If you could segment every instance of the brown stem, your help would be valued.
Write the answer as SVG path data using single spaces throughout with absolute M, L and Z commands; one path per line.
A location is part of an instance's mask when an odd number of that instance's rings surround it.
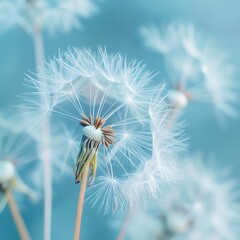
M 128 224 L 131 217 L 131 213 L 130 209 L 129 209 L 126 215 L 122 226 L 117 237 L 117 240 L 123 240 L 125 236 Z
M 80 240 L 80 232 L 81 228 L 82 214 L 84 201 L 84 197 L 85 195 L 87 182 L 88 176 L 89 163 L 87 163 L 84 167 L 81 181 L 81 185 L 78 202 L 78 206 L 76 220 L 74 236 L 74 240 Z
M 17 228 L 20 236 L 21 238 L 21 240 L 29 240 L 31 239 L 25 224 L 21 215 L 19 211 L 16 203 L 14 199 L 10 190 L 6 193 L 7 195 L 7 199 L 11 213 L 15 222 Z

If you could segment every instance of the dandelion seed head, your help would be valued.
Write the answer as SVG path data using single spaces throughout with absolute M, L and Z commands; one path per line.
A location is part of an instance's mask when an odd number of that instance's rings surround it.
M 58 31 L 64 31 L 68 32 L 74 28 L 78 28 L 81 27 L 81 22 L 83 18 L 89 18 L 93 14 L 97 12 L 97 7 L 92 1 L 88 0 L 77 1 L 75 0 L 66 1 L 64 0 L 56 1 L 52 0 L 50 1 L 34 0 L 30 1 L 26 0 L 16 0 L 12 1 L 6 0 L 0 0 L 0 11 L 1 13 L 0 22 L 3 27 L 3 30 L 7 30 L 14 26 L 19 26 L 25 30 L 26 32 L 31 34 L 35 25 L 37 24 L 52 34 Z
M 23 175 L 24 168 L 29 164 L 33 164 L 37 160 L 34 155 L 34 151 L 29 149 L 31 142 L 31 138 L 27 137 L 27 135 L 16 131 L 12 131 L 5 126 L 3 128 L 1 125 L 0 138 L 0 185 L 1 193 L 0 204 L 0 211 L 2 211 L 6 205 L 6 200 L 5 193 L 10 189 L 16 190 L 18 192 L 29 197 L 34 200 L 37 199 L 37 195 L 35 191 L 34 191 L 24 183 L 22 179 Z M 19 199 L 19 193 L 16 197 Z
M 158 205 L 153 206 L 151 201 L 147 204 L 147 208 L 141 208 L 141 211 L 133 212 L 131 218 L 128 223 L 128 227 L 126 235 L 132 239 L 148 239 L 150 235 L 152 239 L 172 239 L 176 240 L 191 239 L 219 239 L 223 240 L 228 239 L 236 239 L 239 233 L 239 198 L 238 185 L 236 181 L 233 177 L 232 172 L 223 168 L 221 164 L 213 158 L 209 158 L 206 162 L 201 154 L 197 154 L 188 158 L 184 163 L 184 171 L 179 182 L 176 183 L 175 188 L 168 192 Z M 212 183 L 207 187 L 206 182 Z M 204 179 L 207 179 L 204 184 Z M 137 221 L 139 219 L 144 221 Z
M 199 34 L 198 34 L 193 25 L 189 24 L 173 23 L 161 29 L 154 26 L 146 27 L 142 27 L 140 31 L 146 45 L 153 50 L 163 54 L 165 64 L 170 80 L 172 81 L 176 91 L 179 91 L 178 87 L 181 86 L 185 91 L 189 93 L 191 97 L 189 100 L 211 103 L 219 116 L 221 112 L 227 116 L 238 116 L 236 104 L 238 100 L 238 87 L 236 83 L 236 77 L 235 68 L 229 61 L 229 56 L 216 48 L 215 44 L 209 44 L 210 40 L 206 40 Z M 181 105 L 181 99 L 174 99 L 179 101 L 179 105 Z
M 216 169 L 216 162 L 211 159 L 208 161 L 203 161 L 202 156 L 196 155 L 185 162 L 185 173 L 178 185 L 177 190 L 167 196 L 165 200 L 167 207 L 164 211 L 166 215 L 173 214 L 175 217 L 170 216 L 170 225 L 175 224 L 175 221 L 180 220 L 179 224 L 184 226 L 187 222 L 192 223 L 181 234 L 176 236 L 176 239 L 181 239 L 184 235 L 184 239 L 192 239 L 196 234 L 199 239 L 210 239 L 213 235 L 218 236 L 218 239 L 233 239 L 237 231 L 239 218 L 235 212 L 238 212 L 238 203 L 239 195 L 237 191 L 237 185 L 232 178 L 229 172 L 220 171 Z

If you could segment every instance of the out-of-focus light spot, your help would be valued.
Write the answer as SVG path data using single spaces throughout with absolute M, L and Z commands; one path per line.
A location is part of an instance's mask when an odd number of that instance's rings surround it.
M 206 66 L 204 65 L 201 67 L 203 74 L 208 74 L 209 70 L 210 69 Z
M 194 202 L 193 206 L 196 211 L 200 211 L 202 209 L 202 205 L 200 201 L 195 201 L 197 202 Z
M 124 133 L 123 136 L 124 138 L 128 138 L 129 136 L 129 134 L 128 133 Z

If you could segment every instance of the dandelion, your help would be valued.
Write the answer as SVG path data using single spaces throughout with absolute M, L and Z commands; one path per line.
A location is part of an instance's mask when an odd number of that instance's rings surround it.
M 20 27 L 30 34 L 33 34 L 36 61 L 36 65 L 42 67 L 44 63 L 44 46 L 42 36 L 42 30 L 46 30 L 52 34 L 58 30 L 67 32 L 77 27 L 78 28 L 81 26 L 80 21 L 84 18 L 90 17 L 97 9 L 94 3 L 90 0 L 80 0 L 82 1 L 74 0 L 49 1 L 41 0 L 16 0 L 12 1 L 8 0 L 0 0 L 0 13 L 1 11 L 0 23 L 2 27 L 1 30 L 7 30 L 15 25 Z
M 75 28 L 81 27 L 81 23 L 82 19 L 90 17 L 97 9 L 96 5 L 90 0 L 81 0 L 83 1 L 72 0 L 68 1 L 64 0 L 57 1 L 51 0 L 52 1 L 38 0 L 16 0 L 12 1 L 8 0 L 0 0 L 0 10 L 1 14 L 0 21 L 2 27 L 1 30 L 7 30 L 15 25 L 20 27 L 30 34 L 34 31 L 34 26 L 36 23 L 40 25 L 42 29 L 44 29 L 51 33 L 58 31 L 63 31 L 67 32 Z
M 238 98 L 236 88 L 236 84 L 234 83 L 235 73 L 233 65 L 228 62 L 228 56 L 225 54 L 217 50 L 214 43 L 204 39 L 196 33 L 194 26 L 190 24 L 184 24 L 176 23 L 171 24 L 161 31 L 154 26 L 140 28 L 140 32 L 143 37 L 145 44 L 153 50 L 163 55 L 167 72 L 173 84 L 174 89 L 169 94 L 169 101 L 175 110 L 180 110 L 185 108 L 190 100 L 195 100 L 201 102 L 213 103 L 214 108 L 225 114 L 231 116 L 236 116 L 237 113 L 235 104 Z
M 168 206 L 166 209 L 171 208 L 173 213 L 180 215 L 179 222 L 178 224 L 185 226 L 182 230 L 184 239 L 237 239 L 236 235 L 239 227 L 239 223 L 238 208 L 239 195 L 237 189 L 237 184 L 228 168 L 222 170 L 218 169 L 219 163 L 209 157 L 205 162 L 200 154 L 187 159 L 185 166 L 186 172 L 181 182 L 179 182 L 179 186 L 177 191 L 172 193 L 166 201 Z M 178 228 L 172 228 L 177 233 Z
M 191 157 L 185 161 L 184 166 L 186 170 L 180 181 L 176 184 L 176 188 L 167 194 L 158 209 L 158 213 L 151 211 L 143 213 L 150 218 L 149 222 L 159 222 L 155 229 L 151 229 L 152 235 L 157 232 L 158 236 L 151 239 L 172 239 L 176 240 L 185 239 L 217 239 L 221 240 L 230 239 L 236 239 L 239 232 L 239 200 L 238 185 L 232 176 L 231 170 L 225 168 L 220 170 L 219 162 L 211 158 L 204 161 L 202 155 L 197 155 Z M 133 229 L 137 230 L 134 222 L 129 222 L 130 233 L 134 236 Z M 145 226 L 138 226 L 138 231 L 143 228 L 143 234 L 138 232 L 134 234 L 144 235 Z M 146 225 L 146 229 L 151 228 Z
M 75 183 L 81 183 L 74 239 L 79 239 L 80 229 L 86 186 L 89 182 L 90 194 L 88 198 L 91 203 L 98 206 L 104 213 L 120 211 L 130 207 L 136 207 L 137 198 L 143 197 L 145 192 L 152 196 L 158 195 L 159 189 L 156 183 L 165 180 L 171 181 L 173 173 L 168 168 L 173 162 L 174 150 L 180 150 L 182 145 L 174 133 L 167 132 L 164 128 L 168 122 L 166 105 L 162 96 L 162 87 L 153 81 L 153 74 L 147 70 L 143 64 L 123 57 L 119 54 L 109 55 L 105 49 L 99 48 L 98 53 L 94 55 L 89 49 L 74 49 L 64 53 L 48 63 L 36 79 L 32 78 L 27 83 L 33 96 L 46 93 L 40 91 L 42 82 L 37 79 L 46 79 L 48 91 L 48 102 L 43 109 L 37 98 L 29 103 L 29 109 L 37 109 L 43 116 L 47 113 L 52 113 L 51 117 L 56 116 L 63 116 L 67 121 L 73 120 L 75 124 L 69 123 L 70 127 L 80 123 L 82 129 L 78 131 L 81 138 L 79 153 L 74 166 Z M 156 125 L 159 131 L 164 130 L 163 138 L 158 139 L 157 134 L 151 133 Z
M 0 202 L 0 212 L 3 211 L 4 207 L 8 204 L 17 228 L 19 232 L 21 239 L 30 239 L 29 234 L 22 217 L 20 213 L 15 200 L 15 196 L 13 194 L 13 189 L 20 193 L 24 194 L 33 199 L 36 199 L 37 197 L 36 193 L 32 190 L 22 181 L 20 176 L 19 171 L 22 167 L 34 161 L 33 155 L 26 154 L 26 150 L 32 146 L 30 140 L 26 136 L 20 135 L 5 129 L 1 129 L 0 140 L 0 193 L 1 197 Z

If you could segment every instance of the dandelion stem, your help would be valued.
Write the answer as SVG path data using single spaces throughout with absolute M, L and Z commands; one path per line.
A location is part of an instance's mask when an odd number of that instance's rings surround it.
M 49 116 L 46 116 L 43 120 L 40 127 L 41 135 L 39 139 L 39 147 L 41 151 L 39 155 L 40 159 L 43 163 L 44 185 L 44 240 L 51 240 L 51 233 L 52 211 L 52 185 L 51 162 L 51 152 L 49 138 L 50 140 L 50 135 Z M 44 47 L 42 35 L 41 26 L 36 20 L 34 26 L 34 39 L 35 59 L 37 67 L 39 67 L 38 71 L 40 76 L 44 66 Z M 41 101 L 43 105 L 47 102 L 47 95 L 42 93 L 41 97 Z M 47 92 L 47 84 L 42 83 L 39 87 L 41 88 L 41 92 Z M 39 79 L 40 82 L 44 80 Z
M 21 238 L 21 240 L 29 240 L 31 239 L 25 224 L 21 215 L 19 211 L 16 203 L 14 199 L 10 190 L 6 193 L 8 203 L 9 205 L 10 210 L 17 228 L 20 236 Z
M 51 227 L 52 209 L 52 180 L 51 165 L 50 158 L 44 158 L 46 159 L 41 159 L 43 160 L 44 172 L 44 239 L 47 240 L 51 240 Z
M 74 236 L 74 240 L 79 240 L 80 238 L 81 223 L 82 219 L 82 215 L 84 200 L 86 188 L 88 175 L 89 163 L 88 163 L 84 166 L 83 173 L 81 181 L 81 185 L 78 202 L 78 206 L 76 220 Z
M 124 221 L 117 237 L 117 240 L 123 240 L 125 236 L 128 224 L 131 217 L 131 213 L 130 209 L 129 209 L 125 217 Z
M 41 67 L 45 66 L 44 65 L 44 47 L 42 35 L 40 23 L 39 25 L 38 22 L 35 22 L 34 27 L 34 44 L 35 56 L 36 66 Z

